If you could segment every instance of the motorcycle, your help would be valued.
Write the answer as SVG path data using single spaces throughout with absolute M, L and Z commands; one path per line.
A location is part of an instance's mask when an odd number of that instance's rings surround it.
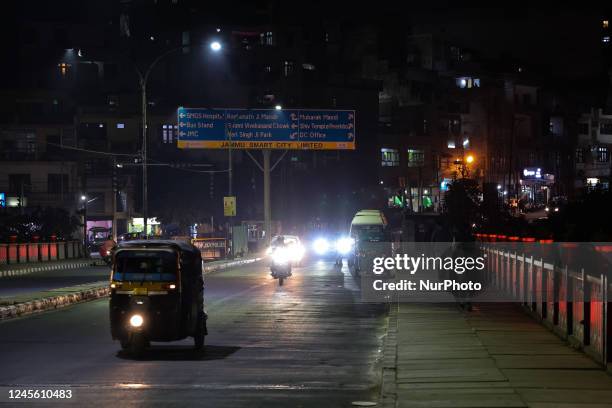
M 279 286 L 283 285 L 285 279 L 292 275 L 292 264 L 290 251 L 284 247 L 279 247 L 274 250 L 271 255 L 271 265 L 270 263 L 271 276 L 279 281 Z

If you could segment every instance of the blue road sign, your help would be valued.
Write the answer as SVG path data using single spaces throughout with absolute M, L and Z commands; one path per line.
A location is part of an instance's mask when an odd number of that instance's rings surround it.
M 355 150 L 355 112 L 351 110 L 259 109 L 205 109 L 180 107 L 178 111 L 178 139 L 177 144 L 179 148 L 199 148 L 226 149 L 230 147 L 240 149 L 294 149 L 317 150 Z

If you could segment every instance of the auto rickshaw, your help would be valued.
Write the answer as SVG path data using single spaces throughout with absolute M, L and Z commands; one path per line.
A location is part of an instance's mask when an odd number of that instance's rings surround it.
M 204 310 L 202 264 L 200 251 L 188 242 L 164 240 L 139 240 L 120 243 L 113 255 L 111 280 L 110 313 L 111 332 L 113 340 L 119 340 L 122 348 L 134 355 L 140 355 L 149 345 L 151 341 L 175 341 L 193 337 L 196 351 L 204 348 L 204 338 L 207 333 L 206 321 L 207 316 Z

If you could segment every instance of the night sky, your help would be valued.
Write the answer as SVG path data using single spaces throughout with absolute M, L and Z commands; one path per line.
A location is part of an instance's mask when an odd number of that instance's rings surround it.
M 203 22 L 244 24 L 266 22 L 267 3 L 275 3 L 277 12 L 271 17 L 277 22 L 291 23 L 298 21 L 308 24 L 311 19 L 341 21 L 348 25 L 380 23 L 396 30 L 412 29 L 422 32 L 440 32 L 465 47 L 472 48 L 488 58 L 511 58 L 522 60 L 544 74 L 549 74 L 554 77 L 579 79 L 601 74 L 600 35 L 601 19 L 606 13 L 594 3 L 566 5 L 550 2 L 497 2 L 493 5 L 482 6 L 464 2 L 460 5 L 450 1 L 404 1 L 400 2 L 382 1 L 361 5 L 355 2 L 341 1 L 280 2 L 233 0 L 215 3 L 190 0 L 181 0 L 191 12 L 198 15 L 197 20 Z M 13 21 L 18 25 L 21 19 L 66 20 L 87 20 L 113 17 L 122 2 L 105 0 L 79 1 L 29 1 L 16 3 L 16 17 Z M 137 0 L 132 4 L 144 4 L 148 2 Z

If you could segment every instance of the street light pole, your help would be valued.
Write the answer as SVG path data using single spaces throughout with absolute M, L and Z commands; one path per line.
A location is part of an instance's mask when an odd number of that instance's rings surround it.
M 142 180 L 143 208 L 143 215 L 144 235 L 145 239 L 148 239 L 148 233 L 147 229 L 148 219 L 148 201 L 147 164 L 147 94 L 146 92 L 148 79 L 151 72 L 158 62 L 170 54 L 179 50 L 188 49 L 190 46 L 181 46 L 170 49 L 158 56 L 148 67 L 144 73 L 142 72 L 136 67 L 136 71 L 138 75 L 141 93 L 142 125 L 142 168 L 143 176 Z M 210 45 L 210 48 L 215 52 L 220 51 L 222 47 L 220 43 L 214 40 Z

